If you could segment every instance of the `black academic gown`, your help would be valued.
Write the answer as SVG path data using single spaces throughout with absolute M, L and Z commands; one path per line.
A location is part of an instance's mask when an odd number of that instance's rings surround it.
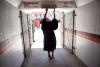
M 56 39 L 55 35 L 54 30 L 57 29 L 57 26 L 58 25 L 53 23 L 55 22 L 53 20 L 48 22 L 47 23 L 45 19 L 43 19 L 41 23 L 43 25 L 41 27 L 43 31 L 44 37 L 44 51 L 52 51 L 56 49 Z M 54 26 L 55 25 L 56 25 L 56 27 Z

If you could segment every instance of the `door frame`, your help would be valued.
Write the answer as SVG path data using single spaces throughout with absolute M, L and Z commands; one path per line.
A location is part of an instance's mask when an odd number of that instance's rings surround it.
M 72 31 L 72 38 L 71 49 L 68 49 L 66 45 L 65 44 L 65 40 L 64 42 L 65 38 L 65 23 L 64 25 L 65 21 L 65 18 L 66 20 L 64 13 L 62 14 L 64 15 L 63 18 L 63 47 L 66 51 L 67 50 L 73 54 L 75 54 L 75 46 L 74 42 L 75 36 L 75 19 L 76 13 L 75 15 L 75 10 L 73 10 L 72 14 L 73 12 L 72 16 L 73 14 L 73 19 L 72 24 L 73 22 L 72 28 L 73 26 Z
M 23 36 L 24 32 L 23 21 L 23 17 L 21 9 L 19 12 L 20 14 L 21 27 L 22 32 L 21 33 L 23 44 L 23 50 L 24 58 L 26 58 L 31 48 L 30 43 L 29 44 L 30 47 L 29 48 L 26 52 L 25 47 L 26 49 L 25 45 L 24 34 Z M 28 32 L 28 38 L 29 36 L 29 31 Z M 27 20 L 28 21 L 28 17 Z M 29 30 L 29 28 L 27 29 Z M 27 23 L 28 23 L 29 22 L 27 22 Z

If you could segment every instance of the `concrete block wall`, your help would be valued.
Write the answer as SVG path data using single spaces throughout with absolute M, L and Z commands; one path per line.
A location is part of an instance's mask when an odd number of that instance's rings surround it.
M 19 10 L 15 7 L 10 4 L 5 0 L 0 0 L 0 67 L 20 67 L 21 63 L 22 63 L 24 58 L 23 51 L 23 46 L 21 34 L 22 30 L 21 32 L 21 25 L 19 15 Z
M 82 6 L 76 9 L 76 15 L 77 13 L 76 19 L 76 23 L 75 21 L 76 25 L 75 28 L 76 32 L 75 43 L 74 41 L 75 49 L 75 55 L 79 57 L 88 67 L 100 67 L 100 0 L 96 0 L 92 2 L 87 4 L 87 5 Z

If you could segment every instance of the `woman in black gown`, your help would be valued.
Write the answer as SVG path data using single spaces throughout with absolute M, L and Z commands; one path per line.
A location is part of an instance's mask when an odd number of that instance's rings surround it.
M 42 24 L 42 28 L 41 26 L 44 36 L 44 51 L 48 51 L 48 57 L 51 59 L 55 58 L 54 57 L 54 51 L 56 48 L 56 39 L 55 35 L 54 30 L 56 30 L 58 26 L 58 22 L 55 18 L 55 8 L 54 11 L 54 19 L 51 21 L 46 17 L 48 9 L 46 7 L 46 12 L 44 16 L 44 18 L 41 23 Z M 53 55 L 50 54 L 51 52 L 52 54 Z

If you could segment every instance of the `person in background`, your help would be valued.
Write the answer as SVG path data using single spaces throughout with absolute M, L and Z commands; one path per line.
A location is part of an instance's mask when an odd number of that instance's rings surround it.
M 55 8 L 54 11 L 54 18 L 51 22 L 46 16 L 47 16 L 48 8 L 46 8 L 46 12 L 42 21 L 41 22 L 42 25 L 41 26 L 44 36 L 44 51 L 47 51 L 48 52 L 48 56 L 50 60 L 53 59 L 54 59 L 54 51 L 56 48 L 56 37 L 54 31 L 55 30 L 58 28 L 58 22 L 55 18 Z

